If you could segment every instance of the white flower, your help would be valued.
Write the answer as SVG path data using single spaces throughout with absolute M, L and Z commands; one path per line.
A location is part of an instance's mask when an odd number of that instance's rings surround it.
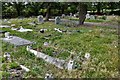
M 91 58 L 90 57 L 90 53 L 86 53 L 84 57 L 87 59 Z

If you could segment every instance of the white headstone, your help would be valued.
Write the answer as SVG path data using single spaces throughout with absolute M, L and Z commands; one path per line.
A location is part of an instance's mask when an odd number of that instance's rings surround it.
M 12 27 L 16 25 L 15 24 L 11 24 Z
M 55 24 L 59 24 L 60 22 L 60 17 L 56 16 L 58 17 L 55 17 Z
M 65 16 L 65 14 L 62 14 L 62 18 L 66 17 Z
M 5 38 L 10 38 L 10 32 L 6 32 L 5 34 Z
M 70 17 L 72 17 L 72 13 L 70 13 Z
M 90 19 L 90 14 L 88 12 L 86 15 L 86 19 Z
M 73 61 L 74 62 L 73 60 L 70 60 L 67 65 L 67 69 L 70 70 L 74 69 L 73 68 L 73 63 L 74 65 Z
M 38 22 L 41 23 L 43 23 L 44 22 L 43 17 L 44 16 L 40 15 L 36 18 L 38 18 Z

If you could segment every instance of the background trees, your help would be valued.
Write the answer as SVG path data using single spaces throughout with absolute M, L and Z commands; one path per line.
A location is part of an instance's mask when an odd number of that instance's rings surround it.
M 52 16 L 52 17 L 57 16 L 61 16 L 63 14 L 70 15 L 70 13 L 76 14 L 75 13 L 79 12 L 79 20 L 80 18 L 79 24 L 83 24 L 84 20 L 85 20 L 85 16 L 88 10 L 90 12 L 88 13 L 95 15 L 95 14 L 100 15 L 109 14 L 107 15 L 111 14 L 110 15 L 114 14 L 116 15 L 120 15 L 119 12 L 120 14 L 120 1 L 119 3 L 117 2 L 92 2 L 84 3 L 72 2 L 74 3 L 66 2 L 60 2 L 62 3 L 58 2 L 3 2 L 2 5 L 2 17 L 5 18 L 9 18 L 22 16 L 26 17 L 35 16 L 42 15 L 44 16 L 46 21 Z

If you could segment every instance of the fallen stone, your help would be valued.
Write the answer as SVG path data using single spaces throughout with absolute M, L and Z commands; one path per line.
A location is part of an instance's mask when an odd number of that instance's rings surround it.
M 20 65 L 21 68 L 27 72 L 31 71 L 26 67 L 22 65 Z
M 12 26 L 4 25 L 0 25 L 0 28 L 10 28 Z

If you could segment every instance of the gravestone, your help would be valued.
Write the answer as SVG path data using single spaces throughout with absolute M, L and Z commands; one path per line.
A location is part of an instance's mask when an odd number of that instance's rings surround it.
M 94 20 L 95 18 L 94 14 L 93 16 L 92 14 L 90 17 L 91 20 Z
M 70 13 L 70 17 L 72 17 L 72 13 Z
M 44 16 L 40 15 L 36 18 L 38 18 L 38 22 L 41 23 L 43 23 L 44 22 L 43 17 Z
M 0 25 L 0 28 L 8 28 L 12 26 L 4 25 Z
M 90 14 L 88 12 L 86 15 L 86 19 L 90 19 Z
M 17 25 L 15 25 L 15 24 L 11 24 L 12 27 Z
M 5 38 L 10 38 L 10 32 L 6 32 L 5 34 Z
M 54 30 L 59 32 L 62 33 L 62 31 L 58 28 L 54 28 Z
M 74 65 L 73 61 L 74 62 L 73 60 L 69 60 L 68 65 L 67 63 L 67 68 L 68 70 L 72 70 L 73 68 L 73 63 Z
M 10 36 L 10 39 L 6 38 L 2 38 L 3 41 L 14 45 L 15 46 L 23 46 L 32 44 L 34 43 L 30 41 L 16 36 Z
M 60 22 L 60 17 L 56 16 L 58 17 L 55 17 L 55 24 L 59 24 Z
M 62 14 L 62 18 L 66 17 L 65 16 L 65 14 Z

